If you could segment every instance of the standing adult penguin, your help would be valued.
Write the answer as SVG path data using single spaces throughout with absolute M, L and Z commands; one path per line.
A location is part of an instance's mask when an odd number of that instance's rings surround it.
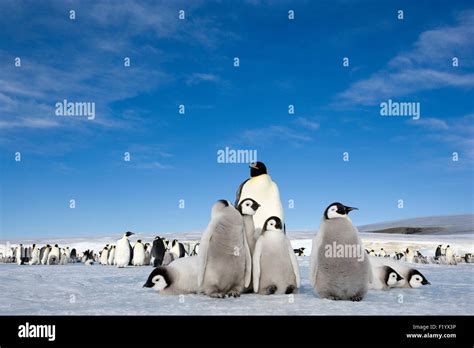
M 321 297 L 336 300 L 346 300 L 361 301 L 367 293 L 369 282 L 373 279 L 369 261 L 364 250 L 356 228 L 347 214 L 356 209 L 337 202 L 329 205 L 326 209 L 323 216 L 319 231 L 313 240 L 310 265 L 310 281 L 316 291 Z
M 184 250 L 184 246 L 182 246 L 182 244 L 177 241 L 179 240 L 174 239 L 171 244 L 170 251 L 170 253 L 174 254 L 174 259 L 181 258 L 179 257 L 184 257 L 185 253 Z
M 122 236 L 122 238 L 117 241 L 115 255 L 116 260 L 116 264 L 118 268 L 122 268 L 127 266 L 131 263 L 132 255 L 132 251 L 130 243 L 128 237 L 129 237 L 135 233 L 128 231 Z
M 108 244 L 101 250 L 100 255 L 100 264 L 103 265 L 107 265 L 108 263 L 109 248 L 109 244 Z
M 114 265 L 115 263 L 115 251 L 116 247 L 117 246 L 113 245 L 109 247 L 108 257 L 107 264 L 110 265 Z
M 50 252 L 48 256 L 47 264 L 50 265 L 54 265 L 59 264 L 60 260 L 60 255 L 61 257 L 60 250 L 58 244 L 55 244 L 54 247 L 52 247 Z
M 450 245 L 447 245 L 446 250 L 446 261 L 448 265 L 456 265 L 457 263 L 456 259 L 455 258 L 454 253 Z
M 261 231 L 265 222 L 269 217 L 274 216 L 279 217 L 281 221 L 284 221 L 284 214 L 280 198 L 279 190 L 277 185 L 268 174 L 266 166 L 263 162 L 257 162 L 250 164 L 250 178 L 244 181 L 239 187 L 237 191 L 235 205 L 237 207 L 243 199 L 250 198 L 259 203 L 260 207 L 253 218 L 256 230 Z
M 141 241 L 142 240 L 137 240 L 133 248 L 133 260 L 132 262 L 133 266 L 143 266 L 145 262 L 145 248 Z
M 145 256 L 144 265 L 150 265 L 151 255 L 151 247 L 150 243 L 145 243 L 144 248 L 145 246 Z
M 31 265 L 38 265 L 40 262 L 40 251 L 37 245 L 35 244 L 33 244 L 31 259 L 29 263 Z
M 22 244 L 18 244 L 20 245 L 16 248 L 15 255 L 15 260 L 18 265 L 22 265 L 23 263 L 24 248 Z
M 245 235 L 242 216 L 235 207 L 225 200 L 219 200 L 214 204 L 211 214 L 211 220 L 207 228 L 202 237 L 200 244 L 199 262 L 198 285 L 202 292 L 211 297 L 222 298 L 226 296 L 239 297 L 244 288 L 249 286 L 251 277 L 251 258 L 250 253 Z
M 156 236 L 153 242 L 151 253 L 152 259 L 153 257 L 153 267 L 157 267 L 162 265 L 166 249 L 166 246 L 164 241 L 158 236 Z
M 41 264 L 46 265 L 48 260 L 49 254 L 51 251 L 51 247 L 48 243 L 47 245 L 42 248 L 41 247 L 40 254 Z
M 435 258 L 436 260 L 442 255 L 441 250 L 441 245 L 438 245 L 435 252 Z
M 256 293 L 269 295 L 274 294 L 292 294 L 300 285 L 300 275 L 297 260 L 290 242 L 286 235 L 283 233 L 281 220 L 277 217 L 270 217 L 265 223 L 261 235 L 257 241 L 253 257 L 253 288 Z

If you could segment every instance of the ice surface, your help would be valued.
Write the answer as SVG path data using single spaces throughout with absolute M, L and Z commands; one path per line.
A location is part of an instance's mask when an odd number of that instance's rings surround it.
M 472 296 L 474 289 L 474 264 L 460 264 L 456 266 L 424 265 L 415 265 L 433 284 L 416 289 L 393 289 L 389 291 L 370 291 L 364 300 L 359 303 L 321 299 L 314 295 L 308 279 L 309 256 L 297 257 L 301 268 L 302 284 L 301 292 L 293 296 L 287 295 L 277 295 L 267 296 L 252 294 L 243 295 L 239 298 L 214 299 L 201 295 L 163 296 L 151 289 L 142 287 L 152 267 L 148 266 L 119 269 L 112 266 L 73 264 L 62 266 L 36 266 L 8 264 L 0 264 L 0 315 L 174 315 L 341 315 L 403 315 L 474 315 L 474 307 Z
M 321 299 L 314 294 L 308 280 L 309 257 L 314 231 L 287 232 L 294 248 L 305 247 L 305 256 L 298 257 L 301 272 L 302 286 L 298 294 L 265 296 L 248 293 L 236 299 L 214 299 L 201 295 L 163 296 L 151 289 L 142 287 L 153 267 L 148 266 L 119 269 L 112 266 L 74 264 L 50 266 L 36 266 L 9 264 L 0 264 L 0 315 L 185 315 L 396 315 L 474 315 L 474 302 L 472 298 L 474 291 L 474 264 L 460 263 L 456 266 L 429 264 L 411 264 L 423 273 L 432 284 L 418 289 L 393 289 L 389 291 L 370 291 L 364 300 L 358 303 Z M 437 244 L 449 244 L 458 255 L 474 251 L 473 229 L 462 227 L 469 218 L 461 219 L 460 227 L 453 223 L 457 219 L 441 217 L 431 223 L 446 226 L 451 233 L 431 235 L 386 234 L 369 232 L 360 232 L 365 248 L 377 250 L 382 247 L 388 251 L 400 251 L 409 246 L 427 256 L 433 256 Z M 90 248 L 97 252 L 107 243 L 115 244 L 120 235 L 98 237 L 25 239 L 9 241 L 13 246 L 20 242 L 26 245 L 52 243 L 76 248 L 79 252 Z M 201 232 L 192 232 L 177 235 L 161 234 L 169 239 L 177 238 L 181 241 L 196 241 L 200 239 Z M 140 238 L 145 242 L 151 242 L 154 236 L 139 233 L 131 238 L 131 243 Z M 394 226 L 408 226 L 404 221 Z M 5 241 L 0 241 L 0 248 L 5 246 Z M 417 223 L 430 224 L 419 219 Z

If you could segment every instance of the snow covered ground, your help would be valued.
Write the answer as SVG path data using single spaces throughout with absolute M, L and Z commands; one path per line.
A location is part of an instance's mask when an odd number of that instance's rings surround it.
M 471 298 L 474 291 L 474 264 L 460 264 L 456 266 L 417 265 L 418 269 L 431 281 L 432 285 L 416 289 L 393 289 L 389 291 L 370 291 L 362 302 L 334 301 L 321 299 L 314 295 L 308 280 L 308 270 L 309 256 L 298 257 L 302 275 L 302 287 L 299 294 L 265 296 L 253 294 L 243 295 L 239 298 L 213 299 L 202 295 L 163 296 L 150 289 L 142 287 L 152 267 L 151 266 L 120 269 L 110 266 L 74 264 L 63 266 L 20 266 L 13 264 L 0 264 L 0 315 L 6 315 L 187 315 L 376 315 L 474 315 L 474 303 Z
M 303 285 L 298 294 L 266 296 L 247 294 L 235 299 L 212 299 L 203 295 L 164 296 L 157 294 L 154 290 L 142 287 L 152 270 L 151 266 L 118 269 L 112 266 L 74 264 L 50 266 L 36 266 L 9 264 L 0 264 L 0 315 L 195 315 L 412 315 L 474 315 L 474 263 L 460 263 L 455 266 L 428 264 L 411 264 L 423 273 L 432 284 L 418 289 L 393 289 L 389 291 L 370 291 L 362 302 L 334 301 L 322 299 L 314 295 L 308 279 L 309 256 L 298 257 Z M 374 229 L 362 227 L 360 232 L 365 248 L 378 250 L 382 247 L 388 251 L 400 251 L 409 246 L 427 256 L 432 256 L 438 244 L 450 244 L 456 254 L 474 253 L 474 238 L 473 229 L 461 228 L 443 218 L 434 221 L 447 227 L 442 234 L 413 234 L 373 233 Z M 61 238 L 49 238 L 30 240 L 10 241 L 12 246 L 21 241 L 24 245 L 52 243 L 76 248 L 80 251 L 91 248 L 98 252 L 106 243 L 115 243 L 120 236 L 105 236 L 101 237 Z M 315 232 L 288 232 L 294 248 L 305 247 L 305 254 L 310 255 L 311 240 Z M 197 241 L 200 237 L 200 231 L 176 235 L 160 234 L 170 239 L 177 238 L 181 241 Z M 131 239 L 132 243 L 139 238 L 148 243 L 153 240 L 153 235 L 137 234 Z M 402 222 L 391 226 L 413 226 L 416 221 Z M 0 248 L 5 246 L 6 241 L 0 241 Z M 378 224 L 377 228 L 385 228 L 384 224 Z M 472 222 L 472 214 L 467 220 Z

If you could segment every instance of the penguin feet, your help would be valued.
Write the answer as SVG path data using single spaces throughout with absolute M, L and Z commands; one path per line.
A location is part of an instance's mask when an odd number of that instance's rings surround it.
M 232 290 L 228 292 L 227 295 L 229 297 L 233 297 L 235 298 L 240 297 L 240 292 L 236 290 Z
M 216 292 L 214 293 L 209 294 L 210 297 L 213 298 L 225 298 L 225 294 Z
M 360 302 L 363 298 L 363 297 L 359 295 L 356 295 L 350 298 L 350 300 L 354 302 Z
M 294 285 L 289 285 L 286 289 L 285 294 L 289 294 L 293 293 L 296 288 Z
M 275 293 L 277 289 L 278 288 L 274 285 L 269 286 L 266 290 L 266 294 L 268 295 L 271 295 Z

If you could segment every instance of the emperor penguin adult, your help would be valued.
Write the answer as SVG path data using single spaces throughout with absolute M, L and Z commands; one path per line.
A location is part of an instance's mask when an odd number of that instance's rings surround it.
M 456 259 L 455 258 L 453 250 L 450 246 L 451 245 L 447 245 L 446 250 L 445 248 L 446 261 L 448 265 L 456 265 L 457 263 Z
M 237 191 L 235 205 L 237 207 L 241 203 L 243 199 L 250 198 L 259 203 L 261 205 L 253 218 L 256 231 L 261 231 L 265 222 L 269 217 L 274 216 L 278 217 L 283 223 L 284 219 L 284 214 L 280 198 L 279 189 L 276 183 L 272 179 L 268 173 L 265 164 L 262 162 L 255 162 L 250 164 L 250 178 L 244 181 L 239 187 Z
M 122 237 L 122 238 L 117 241 L 115 254 L 116 264 L 118 268 L 122 268 L 127 266 L 131 263 L 132 255 L 132 251 L 130 243 L 128 237 L 129 237 L 135 233 L 128 231 Z
M 153 266 L 156 267 L 161 266 L 163 262 L 164 257 L 166 250 L 166 246 L 165 242 L 161 237 L 157 236 L 156 236 L 153 242 L 151 252 L 151 256 L 153 260 Z
M 370 264 L 359 237 L 357 228 L 353 224 L 347 213 L 357 209 L 337 202 L 331 204 L 326 208 L 320 226 L 319 231 L 313 239 L 310 266 L 310 281 L 314 288 L 321 298 L 336 300 L 344 300 L 361 301 L 366 295 L 370 281 L 372 281 L 372 274 Z
M 251 257 L 244 230 L 243 218 L 237 209 L 229 202 L 225 200 L 219 200 L 213 205 L 211 213 L 211 220 L 204 233 L 200 242 L 198 281 L 198 286 L 201 292 L 211 297 L 220 298 L 227 296 L 239 297 L 245 287 L 249 286 L 251 278 Z
M 48 256 L 47 264 L 50 265 L 54 265 L 59 264 L 60 260 L 60 255 L 61 257 L 60 250 L 58 244 L 55 244 L 51 249 L 51 250 Z
M 102 265 L 106 265 L 108 264 L 109 248 L 109 244 L 108 244 L 101 250 L 100 255 L 100 264 Z
M 40 256 L 41 264 L 46 265 L 48 260 L 49 254 L 51 250 L 51 246 L 48 244 L 47 245 L 41 248 L 40 252 Z
M 110 265 L 114 265 L 115 263 L 115 251 L 116 247 L 117 246 L 113 245 L 109 247 L 108 257 L 107 264 Z
M 279 217 L 274 216 L 267 219 L 262 230 L 262 233 L 257 241 L 253 257 L 253 288 L 255 293 L 268 295 L 275 294 L 290 294 L 300 287 L 300 275 L 297 260 L 289 239 L 284 233 L 282 223 Z
M 16 249 L 15 256 L 15 260 L 18 265 L 22 265 L 23 264 L 23 260 L 24 250 L 23 244 L 19 244 L 19 245 Z
M 40 264 L 40 250 L 36 244 L 33 244 L 31 259 L 29 263 L 31 265 L 36 265 Z
M 142 240 L 137 240 L 133 248 L 133 260 L 132 262 L 133 266 L 143 266 L 145 262 L 145 248 L 141 241 Z
M 407 247 L 405 251 L 405 261 L 408 262 L 414 262 L 415 256 L 414 252 L 411 247 Z

